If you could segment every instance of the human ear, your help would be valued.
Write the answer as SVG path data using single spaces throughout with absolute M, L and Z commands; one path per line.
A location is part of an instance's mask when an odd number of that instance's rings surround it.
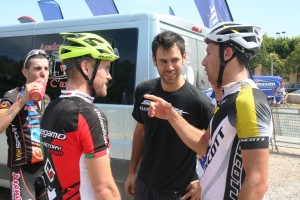
M 233 57 L 233 53 L 234 53 L 232 48 L 228 47 L 226 49 L 225 47 L 224 54 L 224 60 L 226 61 L 230 59 L 231 59 L 232 55 Z
M 27 77 L 28 79 L 28 70 L 24 68 L 22 68 L 22 73 L 26 79 Z
M 82 60 L 80 64 L 80 66 L 83 72 L 86 73 L 88 72 L 88 61 L 86 60 Z
M 154 55 L 152 55 L 152 59 L 154 66 L 157 66 L 156 59 Z

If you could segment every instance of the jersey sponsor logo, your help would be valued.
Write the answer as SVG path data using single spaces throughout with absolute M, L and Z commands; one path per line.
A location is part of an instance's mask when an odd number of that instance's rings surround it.
M 150 107 L 145 107 L 141 106 L 138 108 L 142 111 L 144 111 L 148 112 L 149 108 Z
M 184 115 L 182 114 L 189 114 L 189 113 L 174 107 L 172 108 L 177 112 L 182 116 Z M 144 101 L 140 104 L 143 105 L 149 106 L 151 102 L 150 100 L 142 100 Z M 139 109 L 142 111 L 147 111 L 148 113 L 149 107 L 140 106 Z
M 148 105 L 149 106 L 152 101 L 148 100 L 142 100 L 144 101 L 140 104 L 144 105 Z
M 40 124 L 28 124 L 27 127 L 30 128 L 40 128 Z
M 149 106 L 152 101 L 148 100 L 143 100 L 141 103 L 141 105 L 145 105 L 145 106 L 141 106 L 138 108 L 142 111 L 146 111 L 147 113 L 149 109 L 148 105 Z M 148 107 L 145 107 L 146 105 Z
M 20 181 L 19 183 L 20 174 L 18 173 L 13 172 L 12 175 L 13 179 L 11 183 L 12 197 L 12 199 L 21 200 L 22 200 L 22 197 L 20 195 L 20 184 L 19 186 Z
M 22 156 L 21 142 L 19 140 L 19 135 L 17 129 L 14 124 L 11 124 L 12 128 L 12 131 L 14 135 L 15 140 L 16 154 L 16 160 L 20 160 Z
M 21 160 L 22 156 L 22 150 L 23 149 L 19 148 L 17 149 L 16 150 L 16 160 Z
M 221 141 L 224 137 L 224 133 L 222 131 L 222 127 L 221 127 L 218 132 L 215 138 L 213 143 L 209 148 L 209 152 L 207 154 L 207 160 L 205 168 L 209 165 L 216 153 L 218 149 L 220 144 L 220 139 Z
M 56 174 L 54 170 L 50 161 L 48 160 L 50 159 L 47 159 L 44 166 L 44 171 L 47 177 L 50 182 L 54 182 L 53 181 L 55 177 L 55 173 Z
M 31 138 L 32 142 L 40 143 L 40 129 L 38 128 L 31 128 L 30 130 L 31 134 Z
M 59 151 L 53 150 L 49 148 L 48 147 L 48 152 L 51 154 L 58 156 L 63 156 L 63 151 Z
M 99 119 L 102 131 L 102 133 L 104 136 L 103 138 L 105 142 L 106 145 L 108 142 L 106 137 L 107 133 L 106 129 L 106 125 L 104 121 L 104 119 L 101 114 L 101 112 L 97 109 L 95 108 L 94 110 L 96 113 Z
M 42 129 L 41 130 L 41 136 L 44 137 L 49 137 L 61 140 L 65 140 L 67 136 L 64 134 L 50 131 Z
M 265 137 L 259 137 L 257 138 L 241 138 L 240 141 L 243 142 L 263 142 L 269 139 Z
M 74 96 L 78 96 L 88 100 L 91 101 L 95 100 L 94 99 L 94 98 L 86 94 L 77 92 L 77 93 L 74 94 Z
M 33 162 L 37 162 L 43 160 L 43 157 L 42 152 L 40 147 L 37 147 L 33 146 L 32 149 L 33 156 L 32 159 Z
M 30 120 L 40 119 L 40 115 L 34 115 L 32 116 L 28 116 L 25 118 L 29 121 Z
M 182 114 L 189 114 L 189 113 L 174 107 L 172 108 L 177 112 L 182 116 L 184 115 Z
M 224 100 L 219 101 L 218 106 L 222 105 L 223 104 L 228 100 L 226 99 L 222 99 Z
M 231 168 L 229 184 L 229 195 L 230 199 L 238 199 L 238 195 L 242 184 L 242 175 L 243 165 L 242 158 L 240 154 L 240 147 L 239 143 L 238 143 L 235 150 L 233 162 L 233 167 Z
M 47 148 L 57 151 L 59 151 L 63 148 L 60 146 L 59 146 L 47 143 L 43 142 L 40 143 Z
M 33 106 L 29 105 L 25 105 L 24 110 L 26 110 L 30 112 L 38 110 L 37 109 L 37 108 L 34 104 Z

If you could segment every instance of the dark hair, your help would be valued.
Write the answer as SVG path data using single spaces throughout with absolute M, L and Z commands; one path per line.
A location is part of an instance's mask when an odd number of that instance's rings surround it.
M 29 69 L 31 63 L 31 59 L 36 58 L 43 59 L 43 58 L 47 59 L 49 58 L 47 52 L 46 54 L 45 50 L 41 49 L 32 49 L 27 55 L 24 62 L 23 66 L 25 69 Z
M 94 67 L 96 63 L 95 59 L 89 56 L 83 56 L 79 57 L 66 59 L 62 61 L 62 64 L 65 65 L 66 69 L 66 74 L 68 78 L 74 78 L 81 74 L 79 70 L 78 67 L 83 60 L 86 60 L 91 63 L 93 67 Z
M 155 36 L 152 43 L 152 53 L 154 57 L 156 57 L 156 53 L 158 48 L 161 47 L 165 50 L 168 50 L 176 44 L 180 50 L 182 56 L 184 55 L 185 51 L 185 42 L 183 38 L 178 34 L 174 32 L 170 31 L 164 31 Z

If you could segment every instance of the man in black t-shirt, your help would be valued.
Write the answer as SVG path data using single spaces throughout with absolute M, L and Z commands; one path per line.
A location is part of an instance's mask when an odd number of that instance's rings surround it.
M 137 122 L 133 138 L 133 144 L 131 160 L 129 172 L 125 184 L 125 191 L 128 196 L 134 196 L 134 200 L 152 199 L 169 200 L 181 198 L 184 195 L 193 199 L 199 199 L 200 195 L 200 187 L 198 177 L 196 171 L 196 153 L 187 147 L 178 136 L 168 121 L 155 118 L 148 117 L 149 100 L 144 98 L 144 94 L 152 94 L 160 97 L 172 103 L 174 110 L 179 113 L 190 123 L 200 129 L 207 129 L 212 112 L 213 107 L 209 99 L 200 91 L 184 79 L 181 73 L 182 69 L 187 57 L 185 50 L 185 46 L 184 39 L 179 35 L 170 31 L 165 31 L 156 36 L 152 44 L 153 62 L 157 68 L 160 78 L 158 78 L 143 82 L 137 86 L 135 94 L 135 100 L 134 109 L 132 115 Z M 140 169 L 136 178 L 137 167 L 140 162 Z

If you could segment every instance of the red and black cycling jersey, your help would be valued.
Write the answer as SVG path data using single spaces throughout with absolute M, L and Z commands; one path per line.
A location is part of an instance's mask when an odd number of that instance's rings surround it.
M 107 155 L 109 150 L 108 127 L 108 123 L 105 114 L 96 107 L 93 103 L 93 98 L 86 94 L 76 91 L 62 91 L 63 93 L 59 98 L 51 102 L 46 109 L 41 122 L 41 134 L 43 150 L 45 161 L 44 169 L 46 182 L 48 190 L 48 197 L 51 199 L 81 199 L 80 190 L 80 180 L 89 178 L 84 161 L 81 157 L 89 158 L 93 158 Z
M 13 120 L 6 130 L 7 139 L 8 147 L 8 159 L 7 164 L 9 167 L 32 164 L 43 161 L 42 152 L 40 146 L 40 119 L 43 111 L 50 101 L 50 98 L 45 94 L 39 105 L 39 103 L 35 103 L 31 101 L 27 102 L 22 108 Z M 21 97 L 24 92 L 24 86 L 13 89 L 5 93 L 1 101 L 0 109 L 8 109 Z

